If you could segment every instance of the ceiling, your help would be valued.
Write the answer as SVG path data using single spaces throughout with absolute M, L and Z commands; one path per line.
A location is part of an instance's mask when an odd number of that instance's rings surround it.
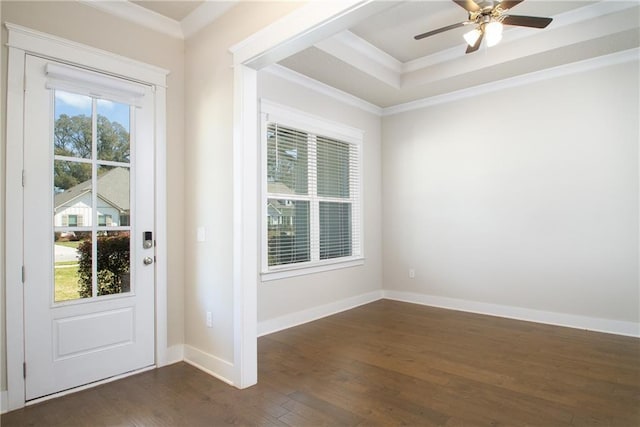
M 417 41 L 413 37 L 417 34 L 467 20 L 467 12 L 453 1 L 447 0 L 409 1 L 387 1 L 385 9 L 350 28 L 285 59 L 268 68 L 273 72 L 299 80 L 302 75 L 363 100 L 377 108 L 388 108 L 505 79 L 640 47 L 640 2 L 636 0 L 619 1 L 613 0 L 587 1 L 527 0 L 510 9 L 511 14 L 550 17 L 554 20 L 545 30 L 505 26 L 503 40 L 496 46 L 488 48 L 483 44 L 477 52 L 465 55 L 466 44 L 462 36 L 469 28 L 458 28 Z M 183 25 L 213 5 L 232 7 L 238 0 L 224 2 L 174 1 L 132 1 L 138 5 L 169 18 Z

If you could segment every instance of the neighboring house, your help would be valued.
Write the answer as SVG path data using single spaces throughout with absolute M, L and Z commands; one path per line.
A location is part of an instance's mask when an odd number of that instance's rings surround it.
M 98 226 L 124 226 L 129 225 L 130 205 L 130 196 L 129 191 L 130 173 L 128 168 L 116 167 L 97 178 L 97 204 Z M 59 227 L 87 227 L 92 226 L 92 183 L 90 179 L 53 196 L 54 198 L 54 226 Z
M 268 215 L 269 237 L 271 237 L 274 233 L 279 234 L 284 231 L 287 234 L 291 234 L 291 229 L 293 226 L 293 218 L 295 214 L 295 209 L 293 201 L 280 198 L 276 199 L 270 197 L 268 200 Z M 269 193 L 283 195 L 294 194 L 294 192 L 285 184 L 281 182 L 268 182 L 268 189 Z

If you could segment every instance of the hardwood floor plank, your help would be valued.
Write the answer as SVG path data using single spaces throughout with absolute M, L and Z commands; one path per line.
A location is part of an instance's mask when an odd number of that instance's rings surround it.
M 263 337 L 258 340 L 259 384 L 244 390 L 238 390 L 184 363 L 179 363 L 31 406 L 1 416 L 2 426 L 255 426 L 388 426 L 392 425 L 447 426 L 529 425 L 534 426 L 640 426 L 640 343 L 638 339 L 382 300 L 313 322 Z

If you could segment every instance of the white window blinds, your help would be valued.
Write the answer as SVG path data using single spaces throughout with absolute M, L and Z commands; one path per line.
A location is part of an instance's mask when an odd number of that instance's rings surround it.
M 265 210 L 266 219 L 264 266 L 266 272 L 284 268 L 298 268 L 310 265 L 361 258 L 361 132 L 355 133 L 359 138 L 335 130 L 338 125 L 322 123 L 317 119 L 311 120 L 307 116 L 292 114 L 281 115 L 277 114 L 263 114 L 264 150 Z M 263 112 L 272 110 L 271 105 L 263 104 Z M 324 132 L 318 124 L 325 125 Z

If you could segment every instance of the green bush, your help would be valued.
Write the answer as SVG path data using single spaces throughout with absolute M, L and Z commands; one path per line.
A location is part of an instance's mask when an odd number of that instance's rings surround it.
M 123 233 L 110 236 L 101 236 L 97 238 L 97 265 L 98 295 L 105 295 L 114 294 L 130 291 L 129 277 L 130 251 L 129 235 Z M 78 247 L 79 256 L 80 298 L 92 297 L 92 240 L 83 240 Z

